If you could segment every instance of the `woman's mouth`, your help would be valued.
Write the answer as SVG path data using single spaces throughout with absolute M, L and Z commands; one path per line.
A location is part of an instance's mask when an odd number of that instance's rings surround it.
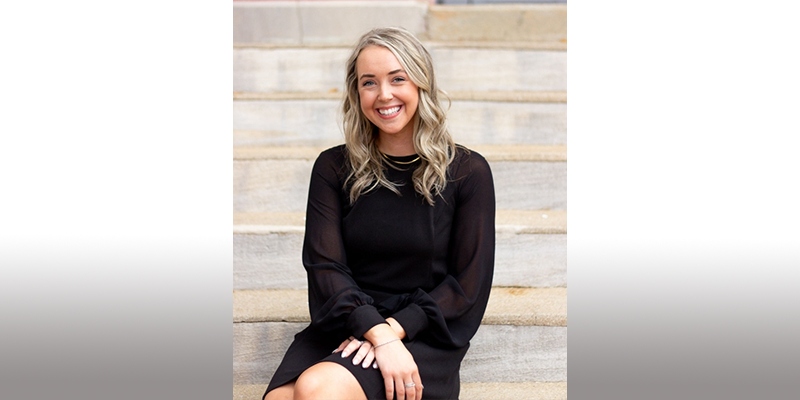
M 385 108 L 381 108 L 377 109 L 377 111 L 382 118 L 389 118 L 393 117 L 398 114 L 400 110 L 403 107 L 398 105 L 399 106 L 394 106 Z

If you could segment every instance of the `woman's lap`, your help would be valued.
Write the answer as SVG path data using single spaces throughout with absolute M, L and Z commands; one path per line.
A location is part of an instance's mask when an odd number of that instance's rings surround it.
M 328 361 L 344 366 L 355 377 L 369 399 L 385 399 L 384 383 L 380 370 L 352 364 L 352 355 L 346 359 L 341 357 L 341 353 L 331 353 L 340 343 L 331 340 L 331 336 L 314 332 L 308 328 L 296 335 L 294 341 L 287 351 L 267 390 L 273 389 L 295 380 L 303 371 L 319 362 Z M 417 363 L 425 390 L 423 395 L 425 399 L 448 399 L 457 398 L 460 384 L 459 375 L 459 367 L 468 346 L 460 349 L 444 349 L 433 347 L 422 341 L 415 341 L 405 343 Z

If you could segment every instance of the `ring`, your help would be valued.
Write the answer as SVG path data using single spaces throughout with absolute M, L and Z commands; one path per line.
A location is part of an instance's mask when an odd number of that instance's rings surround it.
M 416 384 L 412 382 L 410 383 L 405 383 L 404 386 L 408 388 L 413 387 L 417 386 L 416 385 Z

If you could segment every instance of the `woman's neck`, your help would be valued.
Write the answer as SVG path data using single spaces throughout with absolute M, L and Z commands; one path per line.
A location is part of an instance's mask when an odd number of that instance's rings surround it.
M 381 136 L 376 143 L 379 151 L 386 155 L 399 157 L 412 155 L 416 154 L 416 151 L 413 142 L 410 138 L 398 138 L 385 135 L 389 137 Z

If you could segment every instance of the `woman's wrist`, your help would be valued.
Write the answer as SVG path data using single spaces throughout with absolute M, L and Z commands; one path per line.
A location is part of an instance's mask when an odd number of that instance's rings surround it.
M 391 343 L 396 342 L 402 340 L 399 338 L 395 338 L 385 342 L 374 345 L 373 348 L 376 349 L 383 346 L 387 345 Z
M 393 318 L 394 317 L 390 317 L 385 320 L 401 340 L 405 338 L 406 336 L 405 330 L 403 328 L 398 321 Z
M 386 323 L 376 325 L 369 330 L 364 334 L 364 338 L 374 345 L 373 346 L 388 342 L 389 341 L 395 339 L 400 339 L 400 338 L 390 324 Z

